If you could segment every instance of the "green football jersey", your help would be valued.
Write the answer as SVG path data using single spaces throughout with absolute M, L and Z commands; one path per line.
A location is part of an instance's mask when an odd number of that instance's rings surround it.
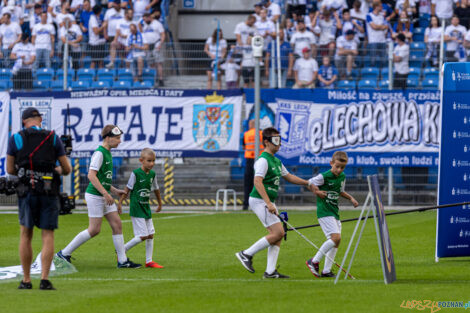
M 112 184 L 113 165 L 111 152 L 102 146 L 99 146 L 94 152 L 102 152 L 103 158 L 101 166 L 97 173 L 97 177 L 100 182 L 105 189 L 105 190 L 109 192 Z M 103 196 L 90 182 L 85 192 L 95 195 L 99 196 Z
M 332 216 L 339 220 L 339 212 L 338 201 L 340 194 L 344 189 L 345 178 L 345 174 L 343 172 L 338 176 L 334 175 L 329 169 L 328 171 L 321 173 L 324 180 L 324 185 L 318 186 L 320 190 L 327 192 L 327 196 L 323 199 L 317 196 L 317 217 L 320 218 L 328 216 Z
M 273 155 L 263 151 L 259 158 L 263 158 L 267 160 L 268 165 L 268 169 L 265 176 L 263 180 L 263 184 L 265 188 L 267 194 L 271 202 L 273 202 L 277 199 L 282 169 L 282 164 L 280 160 Z M 262 199 L 261 195 L 260 195 L 257 190 L 255 186 L 250 194 L 251 197 Z
M 145 173 L 141 168 L 139 168 L 133 171 L 135 177 L 135 182 L 132 190 L 130 194 L 130 216 L 135 217 L 150 219 L 151 217 L 151 211 L 149 202 L 150 200 L 150 194 L 154 180 L 156 175 L 154 171 L 150 169 L 149 173 Z

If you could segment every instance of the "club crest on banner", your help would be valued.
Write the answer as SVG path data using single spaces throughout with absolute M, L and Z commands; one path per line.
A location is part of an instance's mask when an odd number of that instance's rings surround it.
M 23 111 L 29 107 L 35 107 L 42 115 L 42 128 L 48 129 L 52 129 L 51 113 L 52 107 L 52 98 L 17 98 L 20 106 L 20 118 L 21 118 Z
M 310 111 L 311 102 L 294 101 L 290 100 L 276 99 L 277 101 L 278 107 L 275 120 L 275 126 L 279 131 L 281 136 L 282 144 L 278 154 L 283 157 L 290 158 L 301 155 L 304 151 L 304 145 L 306 136 Z
M 211 152 L 215 152 L 223 149 L 223 148 L 230 140 L 232 134 L 233 124 L 233 104 L 212 103 L 212 100 L 206 98 L 206 101 L 211 102 L 210 104 L 193 104 L 193 137 L 197 145 L 201 147 L 204 151 Z M 217 97 L 217 101 L 223 102 L 223 97 Z

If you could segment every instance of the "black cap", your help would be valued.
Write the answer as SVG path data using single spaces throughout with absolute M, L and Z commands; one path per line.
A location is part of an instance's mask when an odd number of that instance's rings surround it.
M 38 117 L 42 116 L 42 115 L 37 109 L 33 107 L 28 107 L 30 108 L 25 109 L 22 114 L 22 120 L 23 120 L 34 117 Z
M 355 35 L 355 31 L 352 29 L 350 29 L 346 31 L 346 35 Z

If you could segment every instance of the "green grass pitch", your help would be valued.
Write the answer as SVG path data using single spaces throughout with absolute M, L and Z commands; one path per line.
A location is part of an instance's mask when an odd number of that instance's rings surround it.
M 305 266 L 305 259 L 313 256 L 316 251 L 294 232 L 289 232 L 287 241 L 283 241 L 278 263 L 280 272 L 292 276 L 289 280 L 271 280 L 261 279 L 266 265 L 266 251 L 258 253 L 253 260 L 256 273 L 250 274 L 239 263 L 233 253 L 249 246 L 266 233 L 255 215 L 251 213 L 181 214 L 162 213 L 154 215 L 156 233 L 154 260 L 165 266 L 165 269 L 118 269 L 109 226 L 103 221 L 102 232 L 77 250 L 73 256 L 78 273 L 50 278 L 58 291 L 39 291 L 39 280 L 33 280 L 33 290 L 17 290 L 18 280 L 0 283 L 0 313 L 56 312 L 60 313 L 89 312 L 287 312 L 418 312 L 416 308 L 412 310 L 400 307 L 403 301 L 421 300 L 444 301 L 469 301 L 470 282 L 469 258 L 442 259 L 439 263 L 434 263 L 435 229 L 436 213 L 431 211 L 389 217 L 388 222 L 397 271 L 397 282 L 384 286 L 374 223 L 369 219 L 351 272 L 358 280 L 341 281 L 335 286 L 332 279 L 316 279 Z M 18 249 L 19 229 L 16 215 L 2 214 L 0 233 L 0 267 L 19 264 Z M 56 233 L 56 250 L 62 248 L 80 231 L 87 227 L 87 216 L 83 214 L 60 216 L 59 229 Z M 315 213 L 311 212 L 289 212 L 290 224 L 299 226 L 316 223 Z M 355 224 L 343 223 L 343 239 L 336 260 L 340 264 Z M 127 253 L 131 260 L 140 263 L 145 262 L 145 245 L 141 243 Z M 319 246 L 325 240 L 319 227 L 300 231 Z M 125 241 L 131 240 L 133 233 L 128 214 L 122 215 Z M 34 256 L 39 252 L 40 242 L 39 230 L 35 229 Z M 342 219 L 358 216 L 358 211 L 341 213 Z

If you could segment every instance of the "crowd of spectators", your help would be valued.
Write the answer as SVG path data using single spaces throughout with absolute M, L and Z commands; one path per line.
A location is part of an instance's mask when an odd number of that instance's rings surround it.
M 262 71 L 264 85 L 276 86 L 271 55 L 277 57 L 276 36 L 279 32 L 281 67 L 281 87 L 292 86 L 296 88 L 334 88 L 340 80 L 351 80 L 359 78 L 357 71 L 365 67 L 377 68 L 379 72 L 388 66 L 388 42 L 394 42 L 393 59 L 394 87 L 399 88 L 406 88 L 408 75 L 410 71 L 410 54 L 414 48 L 420 58 L 413 61 L 419 69 L 438 66 L 441 37 L 444 31 L 445 53 L 445 61 L 463 61 L 470 57 L 470 30 L 468 32 L 470 16 L 470 0 L 296 0 L 276 1 L 264 0 L 254 5 L 254 12 L 236 26 L 234 31 L 236 43 L 228 46 L 219 31 L 219 45 L 217 50 L 217 30 L 208 39 L 204 50 L 210 60 L 207 68 L 208 88 L 212 87 L 213 76 L 218 77 L 217 88 L 221 86 L 221 77 L 224 69 L 230 72 L 226 77 L 228 88 L 253 87 L 255 60 L 251 48 L 251 39 L 257 35 L 264 37 L 265 47 L 264 55 L 260 64 Z M 446 25 L 444 30 L 440 25 L 443 21 Z M 382 79 L 388 79 L 388 75 L 382 75 Z M 378 86 L 376 80 L 372 86 Z
M 1 67 L 12 70 L 15 88 L 23 85 L 24 90 L 32 86 L 33 72 L 39 68 L 50 68 L 55 59 L 61 65 L 65 46 L 67 42 L 70 67 L 76 70 L 83 67 L 96 68 L 106 68 L 111 69 L 116 67 L 131 68 L 134 81 L 141 81 L 144 64 L 156 69 L 157 75 L 154 82 L 156 86 L 163 86 L 163 59 L 161 51 L 162 44 L 165 40 L 165 30 L 160 20 L 161 14 L 160 5 L 162 0 L 109 0 L 105 1 L 95 0 L 2 0 L 0 6 L 0 15 Z

